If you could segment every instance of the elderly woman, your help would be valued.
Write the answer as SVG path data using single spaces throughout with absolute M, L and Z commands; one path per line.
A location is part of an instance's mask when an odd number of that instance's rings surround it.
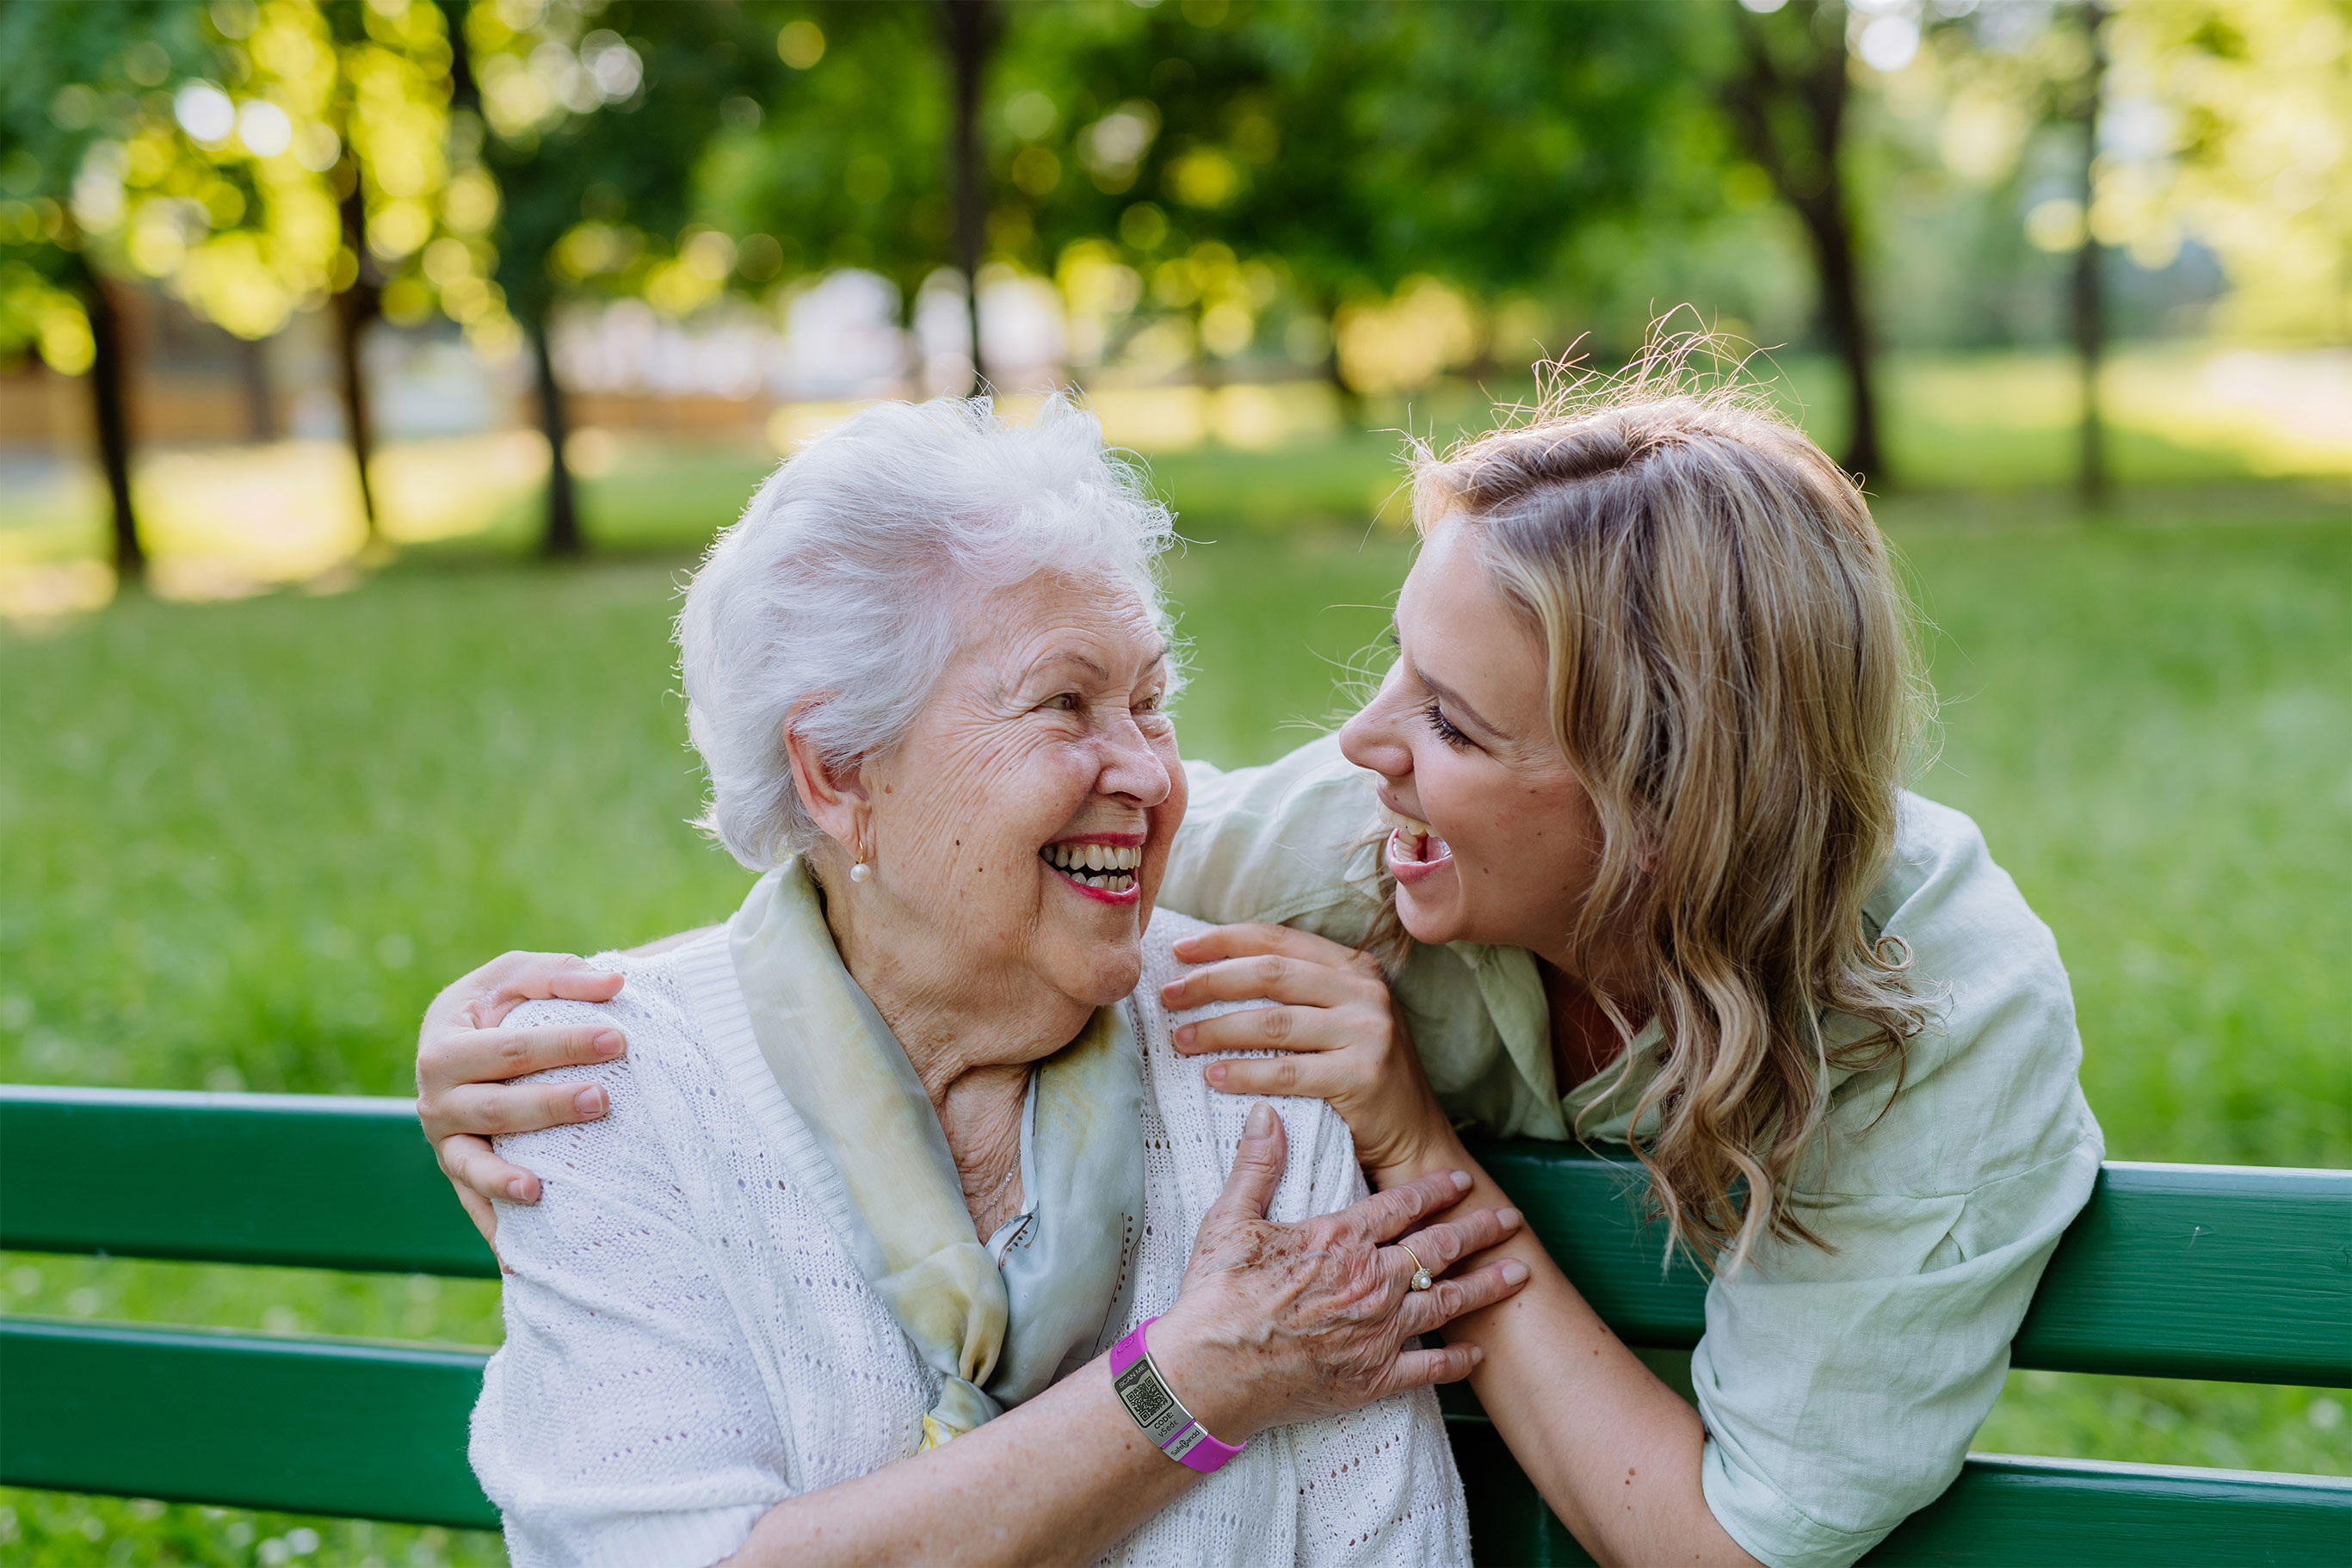
M 1517 1216 L 1486 1208 L 1414 1229 L 1419 1215 L 1455 1206 L 1470 1178 L 1448 1171 L 1369 1200 L 1346 1127 L 1318 1100 L 1251 1107 L 1209 1089 L 1197 1063 L 1175 1053 L 1159 989 L 1181 973 L 1171 944 L 1203 927 L 1152 910 L 1186 795 L 1164 704 L 1175 680 L 1152 571 L 1169 521 L 1106 456 L 1091 417 L 1056 403 L 1022 427 L 956 402 L 875 407 L 802 451 L 766 485 L 696 576 L 678 625 L 690 730 L 711 780 L 708 826 L 760 879 L 726 926 L 656 955 L 620 959 L 617 995 L 531 1004 L 509 1023 L 627 1034 L 627 1055 L 547 1076 L 610 1107 L 598 1121 L 500 1140 L 547 1175 L 542 1201 L 499 1215 L 507 1332 L 476 1412 L 472 1457 L 519 1563 L 1122 1557 L 1132 1562 L 1418 1562 L 1466 1556 L 1462 1496 L 1429 1384 L 1468 1373 L 1474 1351 L 1414 1348 L 1412 1337 L 1508 1294 L 1527 1274 L 1515 1261 L 1432 1285 L 1431 1273 L 1508 1235 Z

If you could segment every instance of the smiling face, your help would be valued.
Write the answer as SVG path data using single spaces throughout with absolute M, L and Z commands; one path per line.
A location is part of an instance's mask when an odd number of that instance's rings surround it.
M 1140 979 L 1140 942 L 1186 799 L 1172 724 L 1160 708 L 1169 682 L 1166 644 L 1139 593 L 1118 574 L 1044 574 L 990 595 L 969 620 L 974 629 L 903 742 L 860 769 L 872 878 L 847 890 L 857 908 L 856 945 L 866 958 L 935 995 L 950 993 L 974 1005 L 1017 1004 L 1053 992 L 1083 1010 L 1119 1001 Z
M 1599 858 L 1600 830 L 1590 799 L 1558 747 L 1549 721 L 1545 652 L 1527 616 L 1500 591 L 1479 556 L 1474 527 L 1454 519 L 1437 526 L 1404 584 L 1394 621 L 1398 657 L 1373 700 L 1343 727 L 1341 749 L 1352 762 L 1380 775 L 1379 793 L 1392 829 L 1385 849 L 1402 925 L 1419 942 L 1472 941 L 1521 946 L 1559 963 Z

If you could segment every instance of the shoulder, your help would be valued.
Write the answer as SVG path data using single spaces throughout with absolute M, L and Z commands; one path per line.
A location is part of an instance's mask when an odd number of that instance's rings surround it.
M 1995 862 L 1977 825 L 1963 813 L 1906 792 L 1893 863 L 1864 910 L 1882 936 L 1898 939 L 1909 952 L 1915 995 L 1927 1011 L 1927 1026 L 1907 1043 L 1902 1062 L 1846 1080 L 1838 1092 L 1832 1122 L 1843 1124 L 1849 1155 L 1897 1157 L 1903 1173 L 1881 1172 L 1876 1180 L 1911 1190 L 1962 1191 L 2062 1157 L 2100 1135 L 2078 1084 L 2082 1051 L 2070 982 L 2053 932 L 2034 913 L 2011 877 Z M 1840 1186 L 1863 1174 L 1849 1163 Z
M 1168 1015 L 1159 1002 L 1160 988 L 1196 966 L 1175 956 L 1173 946 L 1181 940 L 1215 929 L 1211 922 L 1165 908 L 1156 910 L 1145 931 L 1142 943 L 1143 974 L 1132 996 L 1139 1014 L 1150 1024 L 1157 1020 L 1166 1026 L 1274 1005 L 1265 999 L 1213 1003 L 1176 1015 Z
M 1145 1092 L 1151 1103 L 1146 1140 L 1155 1121 L 1165 1134 L 1157 1144 L 1180 1168 L 1174 1173 L 1186 1194 L 1188 1218 L 1181 1232 L 1188 1237 L 1226 1178 L 1248 1112 L 1258 1099 L 1224 1093 L 1208 1085 L 1203 1073 L 1210 1061 L 1269 1052 L 1234 1052 L 1189 1057 L 1174 1051 L 1171 1030 L 1182 1023 L 1273 1005 L 1263 1000 L 1214 1003 L 1172 1015 L 1159 1001 L 1160 987 L 1188 968 L 1171 951 L 1174 942 L 1208 928 L 1205 922 L 1171 911 L 1156 912 L 1145 935 L 1143 975 L 1132 996 L 1143 1058 Z M 1269 1208 L 1270 1217 L 1288 1221 L 1339 1209 L 1364 1194 L 1349 1129 L 1327 1101 L 1308 1097 L 1265 1097 L 1284 1122 L 1288 1152 L 1283 1181 Z
M 550 1069 L 517 1082 L 594 1084 L 605 1089 L 609 1108 L 604 1117 L 583 1127 L 598 1129 L 598 1139 L 639 1159 L 653 1157 L 666 1141 L 658 1135 L 663 1106 L 676 1102 L 679 1092 L 706 1089 L 720 1076 L 700 1016 L 705 1000 L 698 970 L 708 966 L 707 938 L 662 953 L 641 957 L 610 952 L 594 955 L 593 964 L 623 975 L 624 986 L 609 1002 L 596 1003 L 554 1000 L 528 1002 L 514 1009 L 506 1021 L 509 1026 L 610 1026 L 626 1039 L 625 1054 L 614 1060 Z M 581 1129 L 557 1129 L 505 1136 L 497 1141 L 503 1154 L 527 1165 Z
M 1885 936 L 1897 938 L 1912 953 L 1915 973 L 1925 982 L 1975 1007 L 2000 994 L 2063 1013 L 2072 1028 L 2071 990 L 2053 932 L 2032 911 L 2011 876 L 1995 862 L 1977 825 L 1963 813 L 1906 792 L 1901 797 L 1896 842 L 1889 869 L 1865 905 L 1865 913 Z

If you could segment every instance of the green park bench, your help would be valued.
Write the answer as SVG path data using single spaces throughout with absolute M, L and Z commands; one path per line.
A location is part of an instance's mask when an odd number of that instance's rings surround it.
M 482 1529 L 499 1524 L 466 1463 L 467 1426 L 486 1355 L 463 1349 L 13 1316 L 0 1317 L 0 1484 Z M 495 1278 L 494 1261 L 449 1194 L 404 1100 L 0 1087 L 0 1247 L 31 1251 L 475 1278 Z M 2352 1172 L 2116 1163 L 2060 1247 L 2013 1348 L 2018 1367 L 2305 1385 L 2352 1386 Z M 1871 1563 L 2286 1564 L 2352 1562 L 2352 1479 L 1984 1455 L 1870 1556 Z M 1519 1143 L 1481 1151 L 1593 1306 L 1636 1348 L 1686 1351 L 1703 1329 L 1701 1278 L 1685 1267 L 1664 1272 L 1626 1166 L 1570 1148 Z M 1587 1562 L 1469 1400 L 1447 1408 L 1482 1562 L 1538 1563 Z

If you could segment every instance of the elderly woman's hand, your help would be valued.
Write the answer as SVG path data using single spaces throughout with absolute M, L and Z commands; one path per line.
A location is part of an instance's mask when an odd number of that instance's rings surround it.
M 1173 1013 L 1217 1002 L 1264 999 L 1277 1005 L 1181 1025 L 1173 1033 L 1173 1047 L 1183 1055 L 1268 1048 L 1284 1054 L 1210 1063 L 1203 1073 L 1210 1087 L 1233 1095 L 1307 1096 L 1327 1100 L 1350 1129 L 1360 1160 L 1381 1186 L 1384 1177 L 1425 1169 L 1431 1150 L 1451 1146 L 1450 1125 L 1427 1080 L 1380 964 L 1369 955 L 1312 933 L 1272 924 L 1235 924 L 1186 937 L 1174 946 L 1175 957 L 1197 967 L 1161 988 L 1161 1001 Z
M 416 1070 L 419 1120 L 462 1204 L 487 1241 L 495 1245 L 496 1218 L 491 1199 L 535 1204 L 541 1187 L 536 1175 L 497 1156 L 489 1137 L 595 1120 L 608 1109 L 602 1087 L 568 1085 L 510 1086 L 503 1081 L 555 1068 L 609 1060 L 626 1049 L 619 1031 L 599 1026 L 512 1028 L 499 1026 L 515 1006 L 530 1000 L 609 1001 L 622 988 L 622 977 L 567 954 L 509 952 L 457 980 L 435 999 L 420 1025 Z
M 1212 1433 L 1234 1442 L 1270 1426 L 1318 1419 L 1416 1387 L 1466 1378 L 1481 1354 L 1473 1345 L 1415 1348 L 1414 1337 L 1514 1294 L 1528 1277 L 1526 1266 L 1512 1258 L 1414 1291 L 1412 1255 L 1433 1275 L 1514 1234 L 1521 1222 L 1516 1210 L 1481 1209 L 1424 1225 L 1424 1216 L 1454 1209 L 1470 1181 L 1463 1173 L 1439 1173 L 1401 1184 L 1343 1210 L 1292 1225 L 1263 1217 L 1283 1170 L 1286 1146 L 1280 1119 L 1263 1102 L 1252 1110 L 1226 1189 L 1202 1224 L 1179 1299 L 1151 1331 L 1151 1350 L 1180 1397 Z

